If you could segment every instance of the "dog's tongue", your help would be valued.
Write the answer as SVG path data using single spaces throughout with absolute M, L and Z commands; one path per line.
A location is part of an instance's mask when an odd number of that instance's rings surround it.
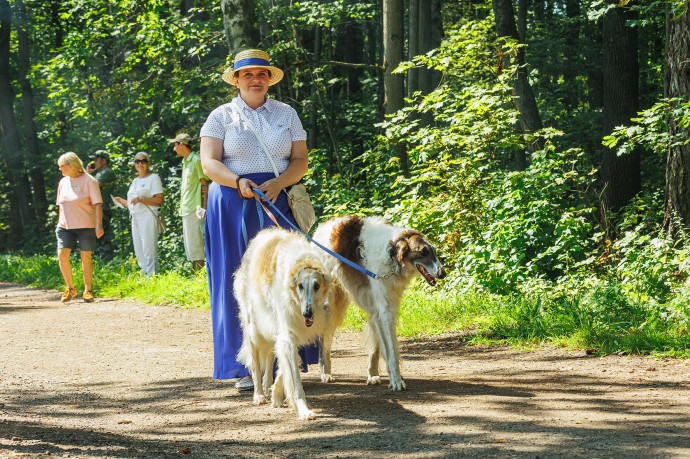
M 422 275 L 426 281 L 430 286 L 435 286 L 437 282 L 435 278 L 420 264 L 415 265 L 417 269 Z
M 313 317 L 306 317 L 304 318 L 305 326 L 307 327 L 311 327 L 313 323 Z

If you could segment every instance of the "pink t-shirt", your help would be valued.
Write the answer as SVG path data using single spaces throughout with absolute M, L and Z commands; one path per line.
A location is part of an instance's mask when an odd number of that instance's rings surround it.
M 56 202 L 60 209 L 58 226 L 66 229 L 95 228 L 96 224 L 96 215 L 93 205 L 103 202 L 98 181 L 89 174 L 85 173 L 76 178 L 66 177 L 62 178 L 58 186 Z

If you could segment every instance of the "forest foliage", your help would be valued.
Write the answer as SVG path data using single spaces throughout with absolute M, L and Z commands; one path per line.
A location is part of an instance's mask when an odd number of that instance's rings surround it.
M 451 274 L 443 286 L 447 292 L 530 297 L 539 295 L 538 314 L 550 315 L 549 306 L 602 293 L 597 300 L 642 310 L 636 326 L 673 320 L 676 332 L 688 324 L 685 284 L 688 278 L 688 235 L 684 229 L 670 236 L 664 227 L 665 156 L 673 145 L 687 145 L 690 110 L 688 96 L 671 98 L 665 90 L 667 18 L 687 17 L 687 1 L 612 2 L 557 0 L 527 2 L 528 10 L 517 15 L 520 40 L 497 37 L 492 2 L 434 2 L 441 6 L 442 41 L 433 49 L 405 59 L 396 71 L 407 77 L 417 74 L 435 85 L 406 93 L 405 108 L 386 117 L 383 95 L 382 1 L 253 1 L 262 46 L 287 76 L 270 93 L 296 108 L 309 135 L 310 171 L 307 179 L 320 221 L 338 214 L 383 215 L 400 224 L 415 227 L 435 240 Z M 167 140 L 182 131 L 196 135 L 211 110 L 234 95 L 219 76 L 232 60 L 223 31 L 222 2 L 155 0 L 141 2 L 126 0 L 13 1 L 5 2 L 14 13 L 9 45 L 14 111 L 22 138 L 16 152 L 3 143 L 3 158 L 20 156 L 24 171 L 10 171 L 7 160 L 0 168 L 0 186 L 8 197 L 17 191 L 11 175 L 41 169 L 49 205 L 47 213 L 17 234 L 11 202 L 1 203 L 0 247 L 5 253 L 54 254 L 55 189 L 60 177 L 55 160 L 64 151 L 75 151 L 85 160 L 97 149 L 109 150 L 122 194 L 134 176 L 130 159 L 136 151 L 148 151 L 167 188 L 164 213 L 169 229 L 158 246 L 164 270 L 185 272 L 180 223 L 176 215 L 179 163 Z M 604 130 L 602 21 L 613 7 L 632 14 L 625 27 L 637 29 L 638 115 L 609 133 Z M 601 159 L 607 148 L 622 156 L 641 150 L 640 190 L 620 210 L 602 207 Z M 515 103 L 515 75 L 526 67 L 544 127 L 533 133 L 519 128 L 522 115 Z M 31 66 L 27 75 L 35 100 L 33 120 L 23 112 L 17 10 L 25 6 Z M 134 268 L 127 215 L 115 212 L 116 253 L 111 263 Z M 31 122 L 36 124 L 41 155 L 29 155 L 26 139 Z M 510 58 L 524 51 L 526 66 Z M 410 21 L 410 3 L 406 1 L 404 21 Z M 409 164 L 409 174 L 401 163 L 401 150 Z M 671 120 L 683 129 L 671 132 Z M 526 154 L 524 169 L 517 161 Z

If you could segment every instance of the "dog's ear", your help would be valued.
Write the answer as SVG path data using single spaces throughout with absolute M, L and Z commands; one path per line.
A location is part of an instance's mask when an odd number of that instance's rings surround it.
M 289 283 L 289 289 L 294 290 L 299 280 L 300 270 L 296 270 L 290 278 Z
M 329 288 L 330 288 L 332 280 L 330 275 L 323 271 L 321 271 L 321 274 L 323 278 L 324 287 Z
M 391 257 L 397 261 L 400 266 L 403 266 L 405 257 L 409 254 L 410 250 L 408 242 L 406 238 L 401 237 L 396 240 L 392 242 L 390 253 Z

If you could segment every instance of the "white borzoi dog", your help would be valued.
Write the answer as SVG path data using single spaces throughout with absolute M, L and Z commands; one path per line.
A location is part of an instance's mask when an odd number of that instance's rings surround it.
M 404 290 L 416 274 L 420 274 L 430 286 L 436 286 L 436 278 L 445 278 L 445 271 L 436 254 L 436 249 L 423 234 L 413 229 L 397 227 L 378 217 L 364 218 L 349 216 L 335 218 L 321 224 L 314 233 L 314 240 L 378 275 L 377 279 L 370 278 L 325 252 L 320 253 L 324 264 L 349 294 L 352 300 L 367 312 L 366 340 L 369 356 L 367 384 L 381 384 L 378 367 L 380 352 L 386 364 L 389 377 L 389 388 L 395 391 L 407 389 L 401 374 L 399 348 L 396 332 L 401 298 Z M 322 380 L 330 371 L 330 360 L 331 336 L 324 336 L 322 344 L 322 356 L 325 361 L 322 365 Z M 331 309 L 338 311 L 344 310 L 348 307 L 338 298 L 331 301 Z M 326 377 L 325 383 L 331 379 Z
M 344 318 L 344 310 L 337 313 L 329 308 L 329 293 L 336 293 L 331 288 L 331 279 L 325 270 L 314 245 L 309 244 L 301 234 L 279 228 L 271 228 L 259 232 L 251 241 L 234 278 L 234 286 L 243 332 L 243 342 L 237 358 L 250 369 L 254 383 L 254 404 L 267 403 L 267 395 L 272 386 L 274 362 L 277 356 L 278 370 L 272 389 L 271 401 L 274 407 L 281 407 L 285 399 L 296 408 L 300 419 L 312 419 L 314 414 L 307 405 L 299 371 L 298 347 L 315 341 L 322 336 L 331 337 Z M 333 297 L 339 304 L 344 300 Z

